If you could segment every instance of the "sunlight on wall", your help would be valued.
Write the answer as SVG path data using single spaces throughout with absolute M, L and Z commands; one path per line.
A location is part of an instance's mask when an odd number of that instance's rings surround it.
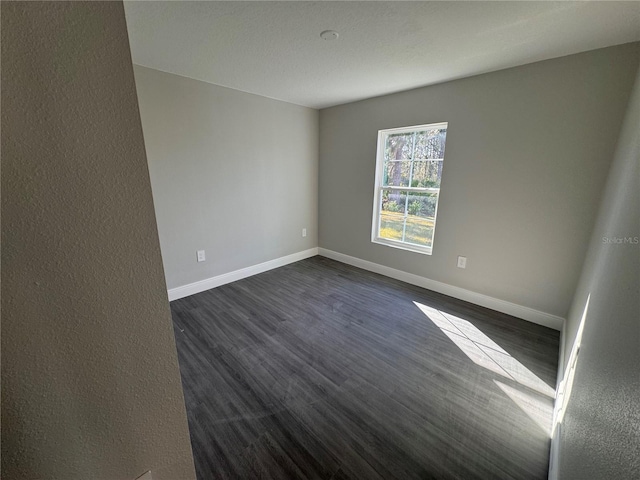
M 495 385 L 517 404 L 546 434 L 550 435 L 552 422 L 553 402 L 555 395 L 555 390 L 543 381 L 497 344 L 470 322 L 456 316 L 414 301 L 413 303 L 454 343 L 458 346 L 463 353 L 476 364 L 502 377 L 503 381 L 494 380 Z M 516 386 L 507 385 L 504 381 L 512 381 Z
M 558 392 L 554 412 L 552 435 L 554 435 L 556 430 L 563 420 L 567 405 L 571 395 L 576 366 L 583 334 L 585 323 L 587 317 L 590 300 L 590 294 L 589 292 L 585 305 L 581 319 L 567 364 L 568 368 L 565 372 L 562 380 L 558 388 Z

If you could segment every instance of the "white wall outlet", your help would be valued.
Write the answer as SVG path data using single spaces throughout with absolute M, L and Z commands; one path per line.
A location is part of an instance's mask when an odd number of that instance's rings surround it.
M 204 262 L 206 259 L 205 250 L 198 250 L 197 253 L 197 262 Z
M 466 267 L 467 257 L 462 256 L 458 256 L 457 263 L 457 267 L 463 269 L 467 268 Z
M 304 228 L 302 230 L 302 237 L 306 237 L 307 235 L 307 230 L 308 229 Z

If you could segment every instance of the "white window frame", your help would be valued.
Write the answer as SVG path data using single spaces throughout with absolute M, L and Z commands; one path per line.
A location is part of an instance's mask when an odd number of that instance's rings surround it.
M 382 186 L 384 166 L 384 153 L 386 141 L 388 136 L 393 134 L 404 133 L 408 134 L 426 130 L 439 129 L 448 129 L 448 122 L 437 123 L 387 129 L 378 131 L 374 199 L 373 206 L 372 229 L 371 242 L 418 253 L 430 255 L 432 254 L 435 238 L 435 232 L 440 192 L 440 188 L 418 187 L 396 187 Z M 433 235 L 431 246 L 425 246 L 414 244 L 404 241 L 395 240 L 379 237 L 379 230 L 380 226 L 382 193 L 385 190 L 392 190 L 414 192 L 436 193 L 437 197 L 433 220 L 434 224 L 433 229 Z M 444 171 L 444 158 L 440 159 L 429 159 L 443 161 L 443 173 Z

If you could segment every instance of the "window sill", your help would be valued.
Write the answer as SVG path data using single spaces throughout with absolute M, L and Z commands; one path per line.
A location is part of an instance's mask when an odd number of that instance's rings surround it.
M 371 239 L 372 243 L 374 243 L 394 248 L 411 252 L 416 253 L 427 255 L 432 255 L 432 247 L 427 247 L 395 241 L 382 238 L 376 237 Z

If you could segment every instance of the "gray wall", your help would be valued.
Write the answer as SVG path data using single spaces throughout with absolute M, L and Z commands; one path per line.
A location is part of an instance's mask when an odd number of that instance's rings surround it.
M 640 193 L 640 75 L 639 71 L 603 200 L 587 257 L 567 323 L 565 334 L 565 362 L 569 361 L 574 344 L 580 344 L 572 380 L 569 367 L 566 371 L 567 387 L 564 395 L 568 398 L 561 426 L 554 442 L 558 448 L 553 477 L 565 480 L 590 478 L 630 480 L 640 478 L 640 457 L 638 453 L 638 436 L 640 421 L 640 309 Z M 581 336 L 575 340 L 588 299 L 589 300 Z M 631 239 L 630 243 L 615 243 L 617 239 Z
M 638 63 L 638 44 L 629 44 L 538 63 L 322 110 L 320 115 L 319 246 L 565 318 L 571 302 L 594 223 L 595 216 Z M 443 121 L 449 122 L 445 159 L 433 255 L 428 256 L 373 244 L 370 240 L 377 130 Z M 456 269 L 456 255 L 468 256 L 467 270 Z
M 317 246 L 318 111 L 142 67 L 135 66 L 136 81 L 167 283 L 170 289 Z M 196 263 L 198 249 L 206 250 L 207 262 Z M 301 236 L 302 228 L 307 228 L 307 238 Z
M 195 478 L 155 219 L 122 2 L 2 2 L 2 380 L 2 476 L 8 480 L 133 479 L 150 468 L 156 480 Z

